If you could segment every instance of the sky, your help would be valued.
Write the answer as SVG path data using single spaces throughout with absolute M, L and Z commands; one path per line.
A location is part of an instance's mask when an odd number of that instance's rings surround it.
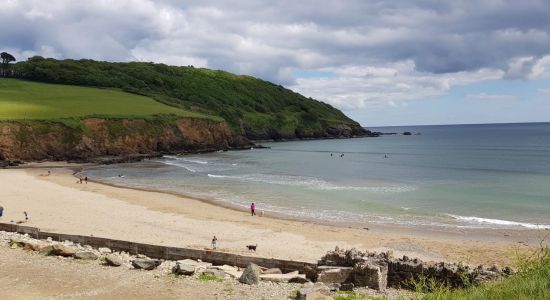
M 183 1 L 169 0 L 89 0 L 85 1 L 53 0 L 0 0 L 0 51 L 7 51 L 20 60 L 36 55 L 61 59 L 87 58 L 110 61 L 143 61 L 226 70 L 234 73 L 251 75 L 283 85 L 302 94 L 331 104 L 365 126 L 521 122 L 537 122 L 550 121 L 550 0 L 486 0 L 482 1 L 398 0 L 292 0 L 254 0 L 226 1 L 196 0 Z

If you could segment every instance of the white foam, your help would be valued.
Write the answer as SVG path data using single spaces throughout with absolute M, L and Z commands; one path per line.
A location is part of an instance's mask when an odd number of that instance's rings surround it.
M 207 175 L 208 177 L 213 178 L 226 178 L 227 176 L 222 175 L 208 174 Z
M 178 163 L 176 162 L 164 161 L 160 161 L 161 163 L 172 166 L 183 168 L 189 171 L 190 172 L 195 173 L 196 171 L 196 170 L 190 167 L 183 164 Z
M 190 159 L 180 158 L 180 160 L 187 162 L 199 164 L 208 164 L 208 162 L 206 161 L 196 160 Z
M 196 159 L 191 159 L 183 157 L 173 156 L 169 155 L 165 155 L 164 158 L 165 158 L 173 160 L 183 161 L 191 163 L 202 164 L 209 164 L 207 163 L 209 162 Z
M 208 174 L 208 177 L 213 178 L 222 178 L 243 181 L 264 183 L 281 185 L 298 186 L 316 190 L 349 190 L 366 191 L 378 193 L 388 193 L 407 192 L 415 190 L 415 187 L 401 186 L 344 186 L 336 185 L 320 179 L 312 177 L 276 175 L 257 174 L 237 175 L 224 175 Z
M 523 227 L 531 229 L 550 229 L 550 225 L 544 224 L 537 224 L 518 222 L 505 220 L 495 219 L 483 218 L 472 216 L 462 216 L 449 214 L 445 214 L 458 220 L 463 221 L 481 224 L 492 224 L 497 225 L 508 226 Z

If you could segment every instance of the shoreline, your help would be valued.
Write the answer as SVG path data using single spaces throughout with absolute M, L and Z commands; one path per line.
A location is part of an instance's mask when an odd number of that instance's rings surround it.
M 250 217 L 247 212 L 236 208 L 221 206 L 219 202 L 183 196 L 178 194 L 115 186 L 102 183 L 91 182 L 87 185 L 75 184 L 73 173 L 84 166 L 61 163 L 41 163 L 20 168 L 0 171 L 0 178 L 17 182 L 19 177 L 31 182 L 28 188 L 29 195 L 34 191 L 39 198 L 45 188 L 52 191 L 52 200 L 33 201 L 16 187 L 2 197 L 12 204 L 2 203 L 9 215 L 13 206 L 30 206 L 30 225 L 50 230 L 84 235 L 91 234 L 142 242 L 152 242 L 166 245 L 202 248 L 208 245 L 212 235 L 219 234 L 223 251 L 245 254 L 244 244 L 261 244 L 257 255 L 308 261 L 314 261 L 336 246 L 340 247 L 381 252 L 391 250 L 397 256 L 406 255 L 430 261 L 439 260 L 472 264 L 510 264 L 515 253 L 530 249 L 538 243 L 540 232 L 532 230 L 457 230 L 444 232 L 426 228 L 416 229 L 385 225 L 369 224 L 369 231 L 360 228 L 285 218 L 275 215 L 260 217 Z M 40 176 L 40 172 L 52 168 L 52 176 Z M 58 212 L 53 206 L 64 207 L 66 211 Z
M 543 227 L 539 228 L 521 228 L 517 227 L 509 228 L 489 228 L 458 226 L 449 225 L 447 226 L 427 225 L 421 224 L 408 225 L 391 223 L 384 223 L 368 222 L 362 223 L 355 221 L 351 221 L 347 222 L 343 221 L 319 220 L 313 218 L 294 216 L 279 212 L 267 211 L 263 218 L 309 223 L 322 226 L 328 226 L 340 228 L 350 228 L 362 230 L 369 230 L 373 229 L 391 232 L 403 232 L 418 236 L 419 235 L 437 233 L 449 238 L 453 237 L 459 239 L 468 234 L 473 234 L 473 237 L 482 238 L 488 238 L 499 241 L 509 241 L 510 233 L 514 233 L 513 236 L 524 237 L 526 233 L 528 236 L 535 232 L 546 232 L 550 233 L 549 229 Z M 145 192 L 158 193 L 166 194 L 184 199 L 190 199 L 218 207 L 241 213 L 249 213 L 248 209 L 230 202 L 206 197 L 199 197 L 194 195 L 172 191 L 163 191 L 159 189 L 121 185 L 88 178 L 89 182 L 120 189 L 126 189 Z M 81 173 L 86 166 L 94 166 L 98 164 L 80 165 L 70 169 L 74 171 L 73 176 L 78 179 L 78 173 Z M 521 240 L 532 244 L 538 240 L 525 239 Z

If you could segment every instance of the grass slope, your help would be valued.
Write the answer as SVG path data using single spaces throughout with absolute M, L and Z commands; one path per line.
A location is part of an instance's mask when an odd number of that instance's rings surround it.
M 205 117 L 204 115 L 187 111 L 160 103 L 149 97 L 142 96 L 111 89 L 104 89 L 54 84 L 48 84 L 12 79 L 0 79 L 0 120 L 54 120 L 70 118 L 80 118 L 90 116 L 113 117 L 144 117 L 156 115 L 167 115 Z
M 324 133 L 331 127 L 341 125 L 349 125 L 358 126 L 358 124 L 330 105 L 304 96 L 275 84 L 249 76 L 236 75 L 228 72 L 190 67 L 178 67 L 159 64 L 135 62 L 125 63 L 102 62 L 90 60 L 59 60 L 34 57 L 13 66 L 13 75 L 19 78 L 43 82 L 87 86 L 117 88 L 126 91 L 152 97 L 157 101 L 192 111 L 223 117 L 236 131 L 240 131 L 243 126 L 259 134 L 273 131 L 284 136 L 294 136 L 297 132 L 312 136 Z

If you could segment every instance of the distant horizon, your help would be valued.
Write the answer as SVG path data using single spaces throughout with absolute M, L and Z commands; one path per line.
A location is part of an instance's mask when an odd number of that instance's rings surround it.
M 392 125 L 372 126 L 370 125 L 368 126 L 360 125 L 364 128 L 368 128 L 366 129 L 373 128 L 394 127 L 407 127 L 440 126 L 457 126 L 478 125 L 496 125 L 517 124 L 541 124 L 550 123 L 550 121 L 536 121 L 532 122 L 502 122 L 480 123 L 467 123 L 445 124 L 432 124 L 410 125 Z

